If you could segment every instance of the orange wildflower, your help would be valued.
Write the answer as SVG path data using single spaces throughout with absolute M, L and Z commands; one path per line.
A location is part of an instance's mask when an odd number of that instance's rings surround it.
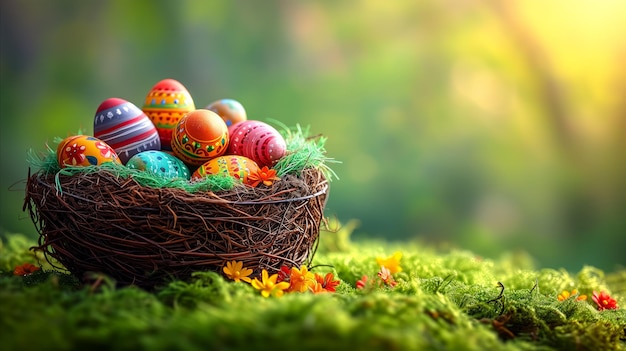
M 571 297 L 572 296 L 576 296 L 578 293 L 579 292 L 575 289 L 570 292 L 566 290 L 565 290 L 560 294 L 557 297 L 558 301 L 563 301 Z M 587 296 L 585 295 L 580 295 L 575 299 L 578 301 L 583 301 L 587 299 Z
M 315 283 L 310 286 L 309 285 L 309 290 L 313 293 L 315 294 L 320 293 L 327 292 L 327 290 L 325 290 L 319 282 L 320 281 L 316 281 Z
M 228 262 L 224 268 L 223 266 L 223 271 L 227 277 L 237 282 L 242 281 L 249 283 L 251 283 L 251 278 L 250 280 L 249 275 L 253 272 L 252 269 L 247 268 L 243 267 L 243 262 L 239 261 L 233 261 Z
M 290 292 L 296 291 L 299 292 L 303 292 L 309 289 L 310 286 L 315 285 L 316 281 L 313 273 L 309 272 L 307 266 L 302 265 L 300 269 L 293 267 L 291 269 L 290 281 L 291 285 L 289 289 Z
M 24 263 L 24 264 L 17 266 L 16 267 L 13 273 L 14 275 L 19 276 L 24 276 L 29 275 L 41 269 L 41 268 L 30 263 Z
M 280 180 L 280 178 L 276 176 L 276 170 L 270 169 L 266 166 L 265 166 L 254 173 L 251 173 L 248 177 L 251 186 L 254 187 L 258 186 L 261 182 L 267 186 L 271 186 L 274 181 Z
M 323 277 L 315 272 L 315 279 L 317 283 L 315 286 L 319 286 L 321 289 L 321 291 L 332 292 L 336 292 L 336 286 L 339 285 L 340 281 L 338 280 L 332 280 L 334 279 L 334 275 L 332 273 L 328 273 Z

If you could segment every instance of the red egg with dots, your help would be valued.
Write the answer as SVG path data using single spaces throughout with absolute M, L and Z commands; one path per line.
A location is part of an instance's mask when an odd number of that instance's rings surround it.
M 214 112 L 204 109 L 199 109 L 189 113 L 180 119 L 173 133 L 171 143 L 173 154 L 188 165 L 199 166 L 211 159 L 222 155 L 226 152 L 229 142 L 228 128 L 222 118 Z
M 286 154 L 286 143 L 282 135 L 273 127 L 266 123 L 255 120 L 248 120 L 232 125 L 229 129 L 230 140 L 227 153 L 235 155 L 239 155 L 247 157 L 253 160 L 261 167 L 272 167 L 281 158 Z

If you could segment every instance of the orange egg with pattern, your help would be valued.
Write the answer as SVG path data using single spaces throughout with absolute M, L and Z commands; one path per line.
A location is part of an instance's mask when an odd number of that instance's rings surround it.
M 244 156 L 230 155 L 225 155 L 213 159 L 200 166 L 191 176 L 191 180 L 198 180 L 210 175 L 229 175 L 239 180 L 245 184 L 251 184 L 249 177 L 250 174 L 256 174 L 259 170 L 259 166 L 252 160 Z
M 121 164 L 120 158 L 111 146 L 99 139 L 92 136 L 82 135 L 71 136 L 63 140 L 57 147 L 57 160 L 60 167 L 63 168 L 70 166 L 97 166 L 107 162 L 113 162 Z
M 172 138 L 172 153 L 188 165 L 199 166 L 211 159 L 224 154 L 227 148 L 229 140 L 228 129 L 225 122 L 220 116 L 213 112 L 205 109 L 198 109 L 187 114 L 179 121 L 174 131 Z

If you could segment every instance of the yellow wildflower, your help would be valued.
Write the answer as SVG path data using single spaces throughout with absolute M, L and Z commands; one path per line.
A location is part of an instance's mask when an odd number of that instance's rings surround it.
M 387 258 L 383 258 L 379 257 L 376 258 L 377 264 L 382 267 L 383 266 L 387 268 L 391 274 L 394 274 L 402 271 L 402 268 L 400 266 L 400 260 L 402 256 L 402 252 L 395 252 L 393 255 Z
M 251 280 L 248 276 L 253 272 L 252 269 L 246 268 L 243 267 L 243 262 L 239 261 L 233 261 L 227 262 L 227 263 L 223 270 L 227 277 L 237 282 L 242 281 L 249 283 L 251 283 Z
M 276 282 L 278 275 L 276 274 L 269 276 L 267 270 L 263 269 L 262 272 L 262 280 L 260 281 L 255 277 L 251 284 L 254 288 L 261 291 L 262 296 L 267 297 L 273 294 L 277 297 L 283 296 L 285 290 L 289 288 L 289 283 L 284 281 L 277 283 Z

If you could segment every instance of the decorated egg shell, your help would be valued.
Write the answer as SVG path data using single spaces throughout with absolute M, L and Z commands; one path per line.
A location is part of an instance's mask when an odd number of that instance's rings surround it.
M 166 178 L 183 178 L 188 180 L 190 177 L 190 172 L 187 166 L 179 159 L 173 155 L 164 151 L 154 150 L 148 150 L 135 154 L 126 164 L 127 167 L 149 172 Z
M 121 162 L 125 164 L 131 157 L 140 152 L 148 150 L 161 150 L 161 143 L 157 130 L 152 122 L 144 112 L 131 102 L 118 98 L 109 98 L 101 103 L 96 112 L 94 120 L 94 136 L 109 144 L 116 152 L 120 158 Z
M 63 168 L 70 166 L 83 166 L 100 165 L 107 162 L 113 162 L 121 164 L 119 157 L 113 148 L 106 143 L 96 137 L 84 135 L 69 136 L 58 144 L 57 151 L 57 160 L 60 167 Z
M 210 175 L 230 175 L 246 184 L 250 184 L 251 182 L 248 175 L 257 173 L 260 167 L 252 160 L 244 156 L 230 155 L 225 155 L 214 158 L 200 166 L 191 176 L 191 180 L 198 180 Z
M 210 159 L 222 155 L 226 152 L 229 141 L 228 129 L 224 121 L 220 116 L 213 112 L 205 109 L 198 109 L 187 114 L 179 121 L 173 134 L 172 141 L 172 150 L 175 156 L 179 158 L 187 164 L 195 166 L 201 165 Z
M 178 81 L 168 78 L 160 81 L 154 85 L 147 95 L 142 110 L 152 121 L 158 132 L 163 150 L 171 150 L 171 144 L 172 134 L 177 124 L 183 116 L 196 109 L 193 100 L 188 90 Z
M 237 123 L 247 120 L 246 111 L 241 103 L 233 99 L 220 99 L 206 106 L 206 109 L 210 110 L 218 114 L 226 123 L 228 127 Z
M 286 143 L 283 137 L 275 128 L 264 122 L 253 120 L 248 120 L 232 125 L 229 129 L 229 136 L 230 138 L 228 152 L 230 154 L 245 156 L 255 161 L 261 167 L 272 167 L 281 158 L 286 154 Z

